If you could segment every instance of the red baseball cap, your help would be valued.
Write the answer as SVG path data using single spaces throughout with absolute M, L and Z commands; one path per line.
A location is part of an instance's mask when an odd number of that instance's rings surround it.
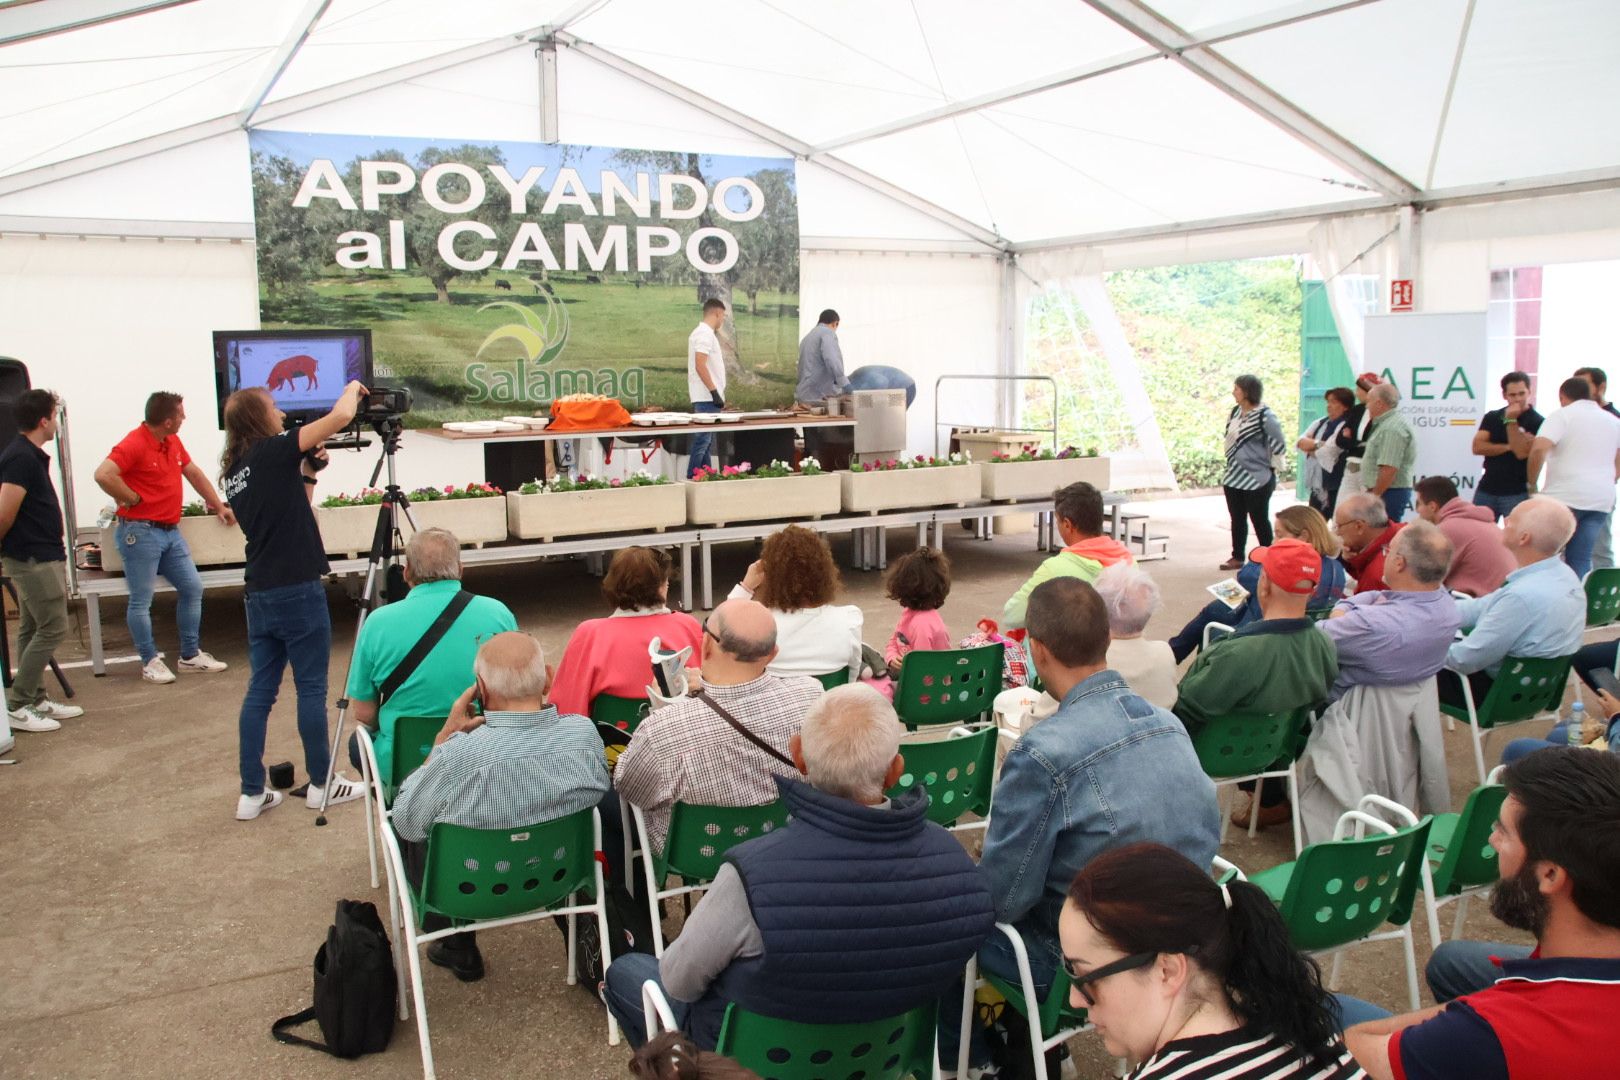
M 1277 586 L 1287 592 L 1297 594 L 1311 594 L 1316 588 L 1320 580 L 1322 556 L 1311 545 L 1298 539 L 1286 538 L 1277 540 L 1268 547 L 1258 547 L 1250 551 L 1249 559 L 1261 565 L 1266 576 Z

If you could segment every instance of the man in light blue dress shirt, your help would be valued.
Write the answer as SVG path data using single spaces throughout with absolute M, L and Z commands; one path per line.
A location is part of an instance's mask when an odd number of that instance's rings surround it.
M 816 404 L 843 393 L 848 382 L 844 370 L 844 364 L 836 332 L 840 321 L 838 313 L 830 308 L 821 312 L 817 325 L 800 341 L 795 400 L 803 404 Z

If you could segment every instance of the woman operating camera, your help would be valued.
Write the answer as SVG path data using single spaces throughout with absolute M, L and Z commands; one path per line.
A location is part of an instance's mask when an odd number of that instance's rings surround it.
M 305 455 L 325 461 L 324 441 L 350 425 L 367 390 L 359 381 L 349 382 L 330 414 L 290 431 L 283 431 L 284 414 L 264 387 L 234 391 L 224 405 L 225 448 L 221 460 L 221 489 L 246 536 L 245 594 L 251 673 L 239 716 L 241 793 L 236 812 L 237 820 L 250 820 L 281 802 L 281 793 L 265 790 L 264 745 L 268 720 L 288 661 L 292 664 L 297 700 L 297 722 L 310 782 L 305 802 L 312 807 L 321 806 L 329 765 L 326 699 L 331 626 L 322 579 L 329 568 L 311 506 L 318 468 Z M 362 797 L 362 785 L 340 776 L 334 779 L 329 804 Z

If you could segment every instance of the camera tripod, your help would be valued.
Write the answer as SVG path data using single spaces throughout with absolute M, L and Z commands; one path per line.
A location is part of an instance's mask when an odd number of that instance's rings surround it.
M 409 510 L 409 500 L 397 482 L 395 458 L 402 432 L 402 420 L 398 415 L 373 419 L 373 426 L 382 443 L 382 450 L 368 485 L 375 488 L 386 465 L 387 478 L 367 562 L 363 589 L 357 601 L 359 607 L 355 643 L 376 600 L 379 575 L 383 578 L 383 603 L 401 599 L 406 591 L 403 569 L 395 559 L 403 550 L 404 537 L 400 525 L 401 516 L 415 533 L 416 527 Z M 338 702 L 338 715 L 329 757 L 329 769 L 323 785 L 323 798 L 314 825 L 321 827 L 327 824 L 326 812 L 337 768 L 347 714 L 351 703 L 347 694 L 348 679 L 354 662 L 353 650 Z

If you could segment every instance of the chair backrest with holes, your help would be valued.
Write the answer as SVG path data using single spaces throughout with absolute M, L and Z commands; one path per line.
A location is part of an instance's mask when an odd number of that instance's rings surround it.
M 864 1080 L 898 1080 L 906 1076 L 932 1077 L 938 1003 L 930 1002 L 901 1015 L 880 1020 L 841 1024 L 807 1024 L 761 1016 L 732 1005 L 726 1011 L 716 1050 L 769 1080 L 818 1080 L 831 1077 L 860 1077 Z
M 905 769 L 897 784 L 887 792 L 891 799 L 921 783 L 929 796 L 928 819 L 944 826 L 951 826 L 965 813 L 987 814 L 989 810 L 998 733 L 995 728 L 985 728 L 969 735 L 922 743 L 905 743 L 899 748 L 905 763 Z
M 1292 757 L 1308 713 L 1306 709 L 1275 713 L 1234 713 L 1212 719 L 1200 728 L 1193 741 L 1200 763 L 1206 775 L 1216 780 L 1246 776 L 1266 771 L 1275 763 Z
M 831 689 L 848 684 L 850 680 L 849 669 L 845 668 L 832 672 L 814 676 L 820 683 L 824 689 Z
M 1532 718 L 1547 708 L 1556 708 L 1563 695 L 1572 657 L 1564 657 L 1543 659 L 1509 656 L 1503 659 L 1492 685 L 1483 702 L 1475 702 L 1479 728 L 1484 729 Z
M 722 807 L 676 802 L 672 808 L 663 852 L 654 860 L 655 880 L 662 882 L 670 873 L 678 875 L 689 885 L 713 880 L 730 849 L 746 841 L 771 832 L 787 823 L 787 804 L 778 800 L 770 804 L 750 807 Z
M 1293 868 L 1280 908 L 1296 947 L 1306 952 L 1337 947 L 1367 936 L 1383 924 L 1403 925 L 1410 919 L 1415 891 L 1419 884 L 1432 819 L 1426 816 L 1417 825 L 1389 834 L 1379 832 L 1360 839 L 1350 838 L 1307 846 Z
M 511 917 L 555 906 L 581 889 L 594 893 L 595 847 L 593 809 L 588 808 L 554 821 L 509 829 L 475 829 L 443 823 L 434 825 L 429 834 L 420 902 L 427 909 L 457 920 L 479 920 Z
M 995 697 L 1001 690 L 1005 646 L 999 642 L 988 645 L 958 650 L 915 650 L 904 657 L 894 696 L 894 705 L 899 716 L 909 730 L 922 725 L 953 723 L 976 719 L 990 711 Z
M 1605 626 L 1620 621 L 1620 568 L 1611 568 L 1592 569 L 1585 578 L 1584 585 L 1587 598 L 1586 624 L 1588 628 Z
M 1477 787 L 1470 795 L 1445 846 L 1432 845 L 1430 850 L 1441 857 L 1433 869 L 1433 882 L 1436 895 L 1457 895 L 1467 888 L 1494 883 L 1500 874 L 1496 850 L 1489 844 L 1489 838 L 1507 791 L 1500 783 Z
M 590 701 L 590 718 L 597 723 L 606 724 L 632 734 L 641 721 L 649 713 L 649 701 L 645 698 L 630 698 L 607 694 L 599 694 Z
M 393 721 L 391 744 L 391 767 L 388 791 L 390 798 L 397 792 L 409 775 L 422 766 L 432 749 L 435 738 L 446 722 L 444 717 L 401 716 Z

